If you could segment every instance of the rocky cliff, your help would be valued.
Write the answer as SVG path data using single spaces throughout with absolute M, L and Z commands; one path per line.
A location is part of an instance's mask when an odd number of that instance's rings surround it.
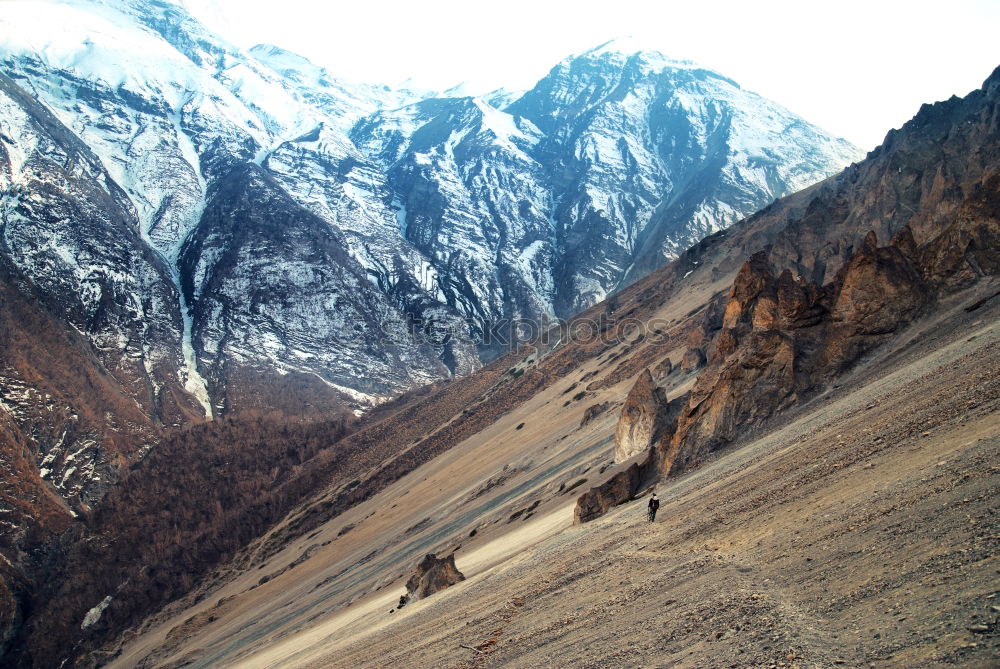
M 710 318 L 691 331 L 693 340 L 705 346 L 705 365 L 674 425 L 647 454 L 626 479 L 591 490 L 578 500 L 577 520 L 596 518 L 597 511 L 630 498 L 637 481 L 681 473 L 714 451 L 758 429 L 786 409 L 803 403 L 933 305 L 938 297 L 996 274 L 1000 265 L 1000 165 L 998 128 L 1000 69 L 970 96 L 924 107 L 901 131 L 890 132 L 884 145 L 838 177 L 774 205 L 741 225 L 723 246 L 774 223 L 785 226 L 772 244 L 753 254 L 740 268 L 728 292 L 720 324 L 712 328 Z M 876 231 L 870 230 L 859 239 L 857 227 L 874 211 L 883 212 L 878 229 L 892 238 L 882 247 Z M 914 205 L 900 209 L 902 199 L 909 199 Z M 629 421 L 629 411 L 622 410 L 621 422 Z M 968 163 L 956 156 L 967 149 Z M 817 245 L 819 233 L 830 241 Z M 847 235 L 839 240 L 831 237 L 839 231 Z

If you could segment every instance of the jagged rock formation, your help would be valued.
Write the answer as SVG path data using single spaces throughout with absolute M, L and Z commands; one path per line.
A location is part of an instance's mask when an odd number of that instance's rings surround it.
M 661 437 L 667 416 L 666 409 L 668 402 L 664 391 L 657 386 L 648 368 L 638 378 L 629 393 L 621 411 L 615 434 L 614 461 L 619 463 L 647 449 Z
M 718 329 L 707 315 L 702 326 L 692 330 L 688 341 L 706 344 L 705 366 L 675 424 L 638 464 L 634 476 L 643 480 L 679 473 L 713 451 L 764 425 L 774 415 L 805 400 L 934 304 L 938 296 L 1000 272 L 1000 102 L 1000 73 L 997 69 L 980 92 L 925 108 L 900 131 L 890 132 L 884 145 L 870 154 L 869 159 L 810 192 L 781 201 L 746 222 L 747 232 L 777 219 L 786 226 L 772 245 L 753 254 L 743 265 L 730 288 Z M 593 518 L 597 508 L 606 508 L 617 495 L 619 503 L 631 497 L 621 482 L 588 491 L 578 501 L 578 518 Z M 885 211 L 878 229 L 892 241 L 880 247 L 876 230 L 819 245 L 816 237 L 859 225 L 864 212 Z M 904 218 L 899 213 L 900 189 L 913 201 Z M 952 155 L 966 149 L 971 159 L 964 164 Z M 951 190 L 942 186 L 945 172 L 955 183 Z M 774 266 L 784 267 L 776 277 Z
M 632 499 L 640 486 L 658 477 L 679 474 L 711 452 L 764 425 L 771 417 L 801 402 L 851 367 L 853 363 L 915 318 L 934 301 L 939 291 L 969 283 L 979 276 L 1000 273 L 1000 177 L 995 176 L 983 197 L 965 207 L 960 218 L 925 245 L 917 247 L 910 229 L 905 226 L 888 246 L 879 247 L 873 231 L 838 273 L 835 282 L 823 287 L 794 276 L 787 268 L 776 278 L 765 250 L 755 254 L 743 265 L 730 291 L 722 328 L 711 342 L 707 363 L 689 396 L 674 404 L 675 412 L 648 399 L 643 408 L 660 407 L 658 416 L 642 412 L 642 425 L 666 425 L 659 441 L 629 453 L 621 449 L 622 424 L 634 425 L 641 412 L 623 410 L 616 436 L 616 462 L 646 450 L 646 458 L 579 497 L 575 513 L 577 523 L 593 519 L 613 506 Z M 652 379 L 648 371 L 640 376 L 625 405 L 637 404 L 638 397 L 649 398 Z M 961 253 L 953 251 L 956 240 Z
M 731 290 L 723 327 L 712 343 L 711 358 L 695 386 L 674 434 L 661 445 L 660 468 L 664 475 L 680 472 L 695 459 L 755 428 L 785 408 L 798 403 L 848 369 L 857 360 L 914 319 L 936 299 L 938 293 L 997 272 L 1000 261 L 1000 175 L 995 175 L 937 236 L 918 247 L 910 227 L 902 228 L 889 245 L 879 248 L 875 232 L 868 233 L 862 245 L 839 271 L 834 282 L 822 287 L 794 276 L 787 268 L 776 279 L 763 251 L 753 256 L 742 268 Z
M 843 268 L 836 283 L 823 287 L 794 277 L 787 268 L 776 279 L 763 251 L 753 256 L 741 270 L 731 290 L 723 327 L 712 343 L 711 357 L 696 383 L 675 432 L 664 446 L 661 462 L 663 474 L 678 473 L 696 459 L 764 423 L 771 416 L 800 401 L 850 366 L 858 358 L 917 315 L 931 296 L 913 264 L 894 246 L 878 248 L 874 234 L 870 234 L 862 247 Z
M 881 344 L 932 304 L 938 294 L 1000 272 L 1000 173 L 989 180 L 976 198 L 957 212 L 956 220 L 925 244 L 917 247 L 910 227 L 903 227 L 888 246 L 879 247 L 873 231 L 838 273 L 835 282 L 822 287 L 795 276 L 787 268 L 776 278 L 765 251 L 757 252 L 744 264 L 730 291 L 722 328 L 711 342 L 708 361 L 678 416 L 644 460 L 580 497 L 575 516 L 580 523 L 598 516 L 612 506 L 631 499 L 640 483 L 656 477 L 678 474 L 711 452 L 764 425 L 769 418 L 799 403 L 840 375 L 864 354 Z
M 465 576 L 456 567 L 454 553 L 440 559 L 434 554 L 428 554 L 417 566 L 406 583 L 407 599 L 413 601 L 425 598 L 464 580 Z

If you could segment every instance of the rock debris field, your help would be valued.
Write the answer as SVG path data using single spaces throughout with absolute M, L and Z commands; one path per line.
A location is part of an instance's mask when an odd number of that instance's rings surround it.
M 645 522 L 645 499 L 621 506 L 597 521 L 565 530 L 504 563 L 417 604 L 366 635 L 338 643 L 335 634 L 297 666 L 320 667 L 837 667 L 996 666 L 1000 652 L 1000 575 L 997 483 L 1000 479 L 1000 323 L 996 298 L 971 314 L 958 307 L 901 334 L 890 355 L 861 366 L 840 383 L 789 416 L 771 433 L 746 440 L 688 475 L 656 487 L 663 503 L 655 524 Z

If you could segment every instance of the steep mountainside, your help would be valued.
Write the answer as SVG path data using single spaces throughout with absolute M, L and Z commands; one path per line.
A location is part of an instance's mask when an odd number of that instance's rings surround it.
M 779 106 L 739 87 L 737 82 L 688 62 L 670 60 L 658 53 L 638 51 L 628 43 L 611 42 L 562 62 L 506 111 L 530 120 L 546 134 L 535 153 L 549 176 L 556 198 L 552 214 L 564 246 L 559 275 L 559 310 L 570 314 L 606 296 L 613 289 L 644 275 L 700 239 L 727 226 L 776 198 L 816 182 L 816 174 L 831 173 L 861 155 L 851 144 L 833 138 Z
M 196 400 L 182 388 L 185 375 L 181 343 L 182 323 L 168 265 L 140 240 L 135 210 L 94 154 L 48 112 L 8 78 L 0 74 L 0 102 L 4 137 L 21 137 L 19 145 L 0 144 L 0 161 L 6 181 L 0 218 L 0 266 L 8 298 L 4 304 L 9 337 L 4 344 L 3 410 L 36 442 L 41 472 L 74 503 L 91 504 L 106 490 L 108 475 L 120 465 L 118 458 L 140 450 L 150 440 L 149 427 L 186 424 L 201 413 Z M 44 362 L 48 356 L 58 367 L 79 354 L 87 360 L 74 373 L 97 378 L 77 385 Z M 55 341 L 65 335 L 65 342 L 40 356 L 48 329 Z M 109 402 L 120 403 L 107 419 L 103 412 L 81 410 Z M 37 331 L 29 325 L 48 321 L 50 325 Z
M 290 160 L 319 166 L 318 172 L 300 164 L 293 196 L 338 173 L 336 195 L 341 201 L 323 220 L 331 244 L 350 244 L 338 228 L 342 210 L 365 210 L 373 177 L 362 169 L 352 176 L 350 164 L 364 161 L 340 130 L 384 102 L 400 103 L 403 97 L 363 88 L 353 92 L 322 73 L 310 72 L 309 89 L 296 88 L 297 77 L 283 78 L 254 58 L 217 39 L 172 3 L 138 2 L 123 3 L 23 3 L 4 16 L 16 29 L 5 31 L 4 62 L 9 73 L 44 104 L 95 153 L 138 220 L 132 226 L 147 254 L 159 255 L 168 272 L 159 290 L 174 291 L 172 310 L 184 315 L 185 331 L 171 342 L 185 349 L 187 387 L 206 404 L 206 413 L 236 412 L 259 406 L 261 389 L 251 386 L 230 390 L 217 379 L 208 392 L 199 373 L 212 367 L 217 341 L 201 341 L 200 334 L 211 332 L 240 341 L 249 333 L 228 330 L 230 323 L 196 301 L 206 286 L 194 284 L 215 274 L 185 275 L 180 250 L 189 236 L 209 234 L 204 216 L 213 196 L 239 170 L 274 160 L 274 174 L 280 181 Z M 450 315 L 446 306 L 434 303 L 411 276 L 393 265 L 421 266 L 400 252 L 375 257 L 388 267 L 382 291 L 366 279 L 362 292 L 383 293 L 358 297 L 369 302 L 361 330 L 378 357 L 386 333 L 400 349 L 422 350 L 426 343 L 408 332 L 401 336 L 396 322 L 422 318 L 428 330 Z M 277 355 L 269 332 L 254 333 L 243 358 L 231 360 L 231 366 L 265 370 L 265 376 L 281 378 L 288 368 L 303 375 L 337 376 L 317 351 L 293 342 L 296 325 L 273 317 L 270 330 L 278 330 L 281 352 Z M 284 268 L 316 261 L 315 244 L 275 245 L 266 259 L 278 274 L 246 272 L 244 289 L 258 298 L 230 305 L 241 312 L 239 320 L 253 320 L 257 311 L 281 307 L 272 301 L 289 299 L 282 287 Z M 324 400 L 352 407 L 366 406 L 374 396 L 352 378 L 343 389 L 328 385 Z M 435 361 L 430 372 L 417 366 L 411 378 L 406 371 L 385 387 L 394 392 L 449 373 L 447 365 Z M 474 348 L 459 342 L 447 349 L 451 369 L 463 373 L 476 365 Z M 344 252 L 332 272 L 368 277 L 361 254 Z M 358 286 L 320 280 L 324 300 L 358 292 Z M 287 73 L 295 62 L 274 49 L 260 51 L 271 63 L 282 62 Z M 8 134 L 14 150 L 27 155 L 30 135 Z M 248 397 L 245 405 L 226 403 L 227 396 Z M 238 254 L 238 249 L 213 246 L 213 253 Z M 461 322 L 453 315 L 455 335 L 461 337 Z M 215 265 L 219 257 L 204 257 L 199 262 Z M 267 226 L 277 234 L 282 229 L 277 221 Z M 316 390 L 308 386 L 302 391 L 310 398 Z M 363 194 L 342 201 L 355 190 Z
M 531 90 L 501 110 L 476 97 L 427 100 L 399 110 L 380 112 L 355 126 L 350 136 L 367 155 L 387 168 L 404 236 L 433 261 L 442 295 L 485 331 L 503 318 L 540 321 L 571 316 L 662 264 L 702 237 L 719 230 L 782 195 L 799 189 L 861 156 L 857 150 L 716 73 L 617 40 L 561 62 Z
M 456 556 L 456 567 L 469 578 L 446 593 L 480 585 L 488 569 L 504 561 L 512 570 L 532 557 L 506 558 L 577 519 L 590 521 L 654 483 L 738 454 L 733 445 L 754 444 L 752 453 L 729 462 L 726 486 L 806 496 L 841 467 L 883 454 L 878 470 L 900 482 L 870 493 L 892 519 L 875 534 L 845 539 L 878 519 L 858 508 L 843 509 L 852 525 L 834 523 L 815 540 L 832 561 L 839 555 L 867 569 L 899 559 L 914 578 L 949 573 L 946 593 L 930 582 L 920 586 L 946 603 L 934 625 L 968 619 L 962 604 L 983 588 L 991 514 L 988 490 L 996 484 L 995 462 L 982 457 L 996 436 L 997 275 L 1000 259 L 1000 68 L 978 92 L 925 107 L 864 161 L 699 242 L 661 269 L 478 372 L 375 411 L 359 430 L 282 473 L 269 499 L 290 501 L 307 489 L 317 491 L 182 599 L 148 620 L 139 633 L 108 642 L 165 599 L 155 563 L 118 564 L 94 542 L 77 542 L 50 576 L 45 594 L 36 599 L 26 647 L 39 667 L 69 658 L 84 666 L 115 656 L 112 666 L 175 664 L 207 666 L 331 663 L 332 643 L 362 664 L 373 662 L 362 639 L 384 627 L 403 631 L 421 602 L 390 615 L 408 573 L 427 553 Z M 492 601 L 503 610 L 478 612 L 462 629 L 494 631 L 490 641 L 469 640 L 452 629 L 446 647 L 436 633 L 409 636 L 422 647 L 416 663 L 437 667 L 461 641 L 514 662 L 518 649 L 501 641 L 506 625 L 525 603 Z M 937 547 L 912 546 L 912 524 L 945 517 L 927 506 L 911 517 L 892 504 L 896 494 L 908 510 L 927 494 L 928 476 L 936 494 L 969 485 L 947 501 L 974 505 L 976 525 L 958 514 L 940 528 L 948 541 Z M 974 665 L 992 652 L 987 645 L 953 656 L 908 633 L 929 628 L 911 620 L 885 648 L 865 638 L 849 652 L 874 661 L 898 651 Z M 837 600 L 822 608 L 836 629 L 850 629 L 877 592 L 911 601 L 899 584 L 879 582 L 877 590 L 839 574 Z M 937 448 L 951 451 L 971 468 L 959 483 L 939 481 Z M 528 578 L 536 594 L 572 591 L 573 574 Z M 793 537 L 765 558 L 789 561 L 805 575 Z M 547 623 L 533 633 L 549 639 L 574 621 L 541 611 Z M 96 517 L 92 529 L 112 539 L 125 516 Z M 687 518 L 678 545 L 700 547 L 699 523 Z M 796 586 L 772 569 L 767 578 L 776 596 Z M 610 592 L 593 613 L 607 618 L 622 603 Z M 721 500 L 744 518 L 750 492 Z M 931 401 L 918 388 L 936 378 L 949 385 Z M 878 412 L 896 388 L 901 393 L 895 419 Z M 569 538 L 599 537 L 582 527 L 555 543 L 573 553 Z M 738 624 L 769 624 L 765 614 L 748 609 Z M 781 524 L 754 516 L 762 525 L 758 546 Z M 113 507 L 137 512 L 129 526 L 141 523 L 145 506 L 133 503 Z M 940 441 L 918 442 L 937 426 L 947 424 Z M 771 662 L 773 647 L 763 642 L 751 650 Z M 832 500 L 808 503 L 844 504 L 850 493 L 840 489 Z M 892 454 L 908 459 L 907 471 L 893 469 Z M 781 469 L 768 479 L 762 462 L 775 462 Z M 730 521 L 713 515 L 709 526 L 718 530 Z M 962 570 L 942 569 L 941 560 L 956 560 Z M 661 662 L 664 648 L 650 648 L 649 657 Z M 181 446 L 196 460 L 199 446 Z
M 311 401 L 359 409 L 428 380 L 466 373 L 503 349 L 489 333 L 507 336 L 509 318 L 562 318 L 600 299 L 623 281 L 641 242 L 676 249 L 802 184 L 825 176 L 857 156 L 857 152 L 716 75 L 674 64 L 653 53 L 626 57 L 610 47 L 585 54 L 558 67 L 587 70 L 575 75 L 574 86 L 605 86 L 614 78 L 625 97 L 628 115 L 608 99 L 580 115 L 579 104 L 545 80 L 513 106 L 524 110 L 515 115 L 473 98 L 439 98 L 408 105 L 420 96 L 404 91 L 344 83 L 305 59 L 272 45 L 242 51 L 207 31 L 178 5 L 164 0 L 31 0 L 11 6 L 1 19 L 0 62 L 17 85 L 45 106 L 92 152 L 134 211 L 134 227 L 145 252 L 158 256 L 167 273 L 158 289 L 176 294 L 170 309 L 181 316 L 181 335 L 143 344 L 181 346 L 184 355 L 181 383 L 213 415 L 256 410 L 276 384 Z M 256 298 L 228 304 L 225 309 L 200 300 L 219 258 L 241 258 L 240 241 L 207 229 L 217 193 L 256 164 L 269 178 L 253 182 L 286 194 L 282 212 L 298 205 L 330 229 L 324 242 L 344 249 L 331 255 L 310 244 L 256 245 L 254 251 L 275 270 L 226 269 Z M 317 298 L 330 305 L 358 292 L 359 341 L 301 336 L 302 317 Z M 696 197 L 711 213 L 671 210 L 673 224 L 685 232 L 644 233 L 656 202 L 680 199 L 687 183 L 725 180 Z M 327 278 L 316 277 L 299 305 L 287 288 L 284 271 L 338 258 Z M 638 198 L 649 205 L 614 204 L 610 218 L 599 226 L 591 212 L 609 197 Z M 584 150 L 619 134 L 628 147 L 614 156 Z M 690 138 L 658 126 L 662 113 L 687 115 L 683 126 Z M 681 90 L 673 81 L 689 70 L 711 82 L 726 82 Z M 410 359 L 413 369 L 383 377 L 385 359 Z M 619 240 L 605 249 L 580 238 L 580 230 Z M 11 151 L 27 155 L 30 137 L 8 134 Z M 531 119 L 557 109 L 562 120 L 545 122 L 544 134 Z M 317 315 L 309 326 L 339 329 L 341 321 Z M 671 166 L 717 162 L 723 171 L 692 170 Z M 668 111 L 680 99 L 709 110 Z M 26 275 L 40 272 L 28 259 L 17 260 Z M 277 232 L 290 216 L 263 221 Z M 720 113 L 726 128 L 715 130 L 712 119 Z M 509 95 L 486 96 L 496 104 L 505 104 Z M 213 236 L 208 247 L 187 240 Z M 637 264 L 633 276 L 660 261 Z M 212 254 L 195 260 L 192 248 Z M 233 369 L 223 375 L 215 371 L 221 363 Z

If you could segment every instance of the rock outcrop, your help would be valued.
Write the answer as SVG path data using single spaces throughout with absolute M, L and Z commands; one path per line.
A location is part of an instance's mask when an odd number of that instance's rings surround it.
M 644 450 L 645 456 L 612 476 L 604 483 L 587 491 L 578 498 L 574 514 L 574 524 L 586 522 L 602 515 L 610 508 L 633 499 L 643 487 L 657 479 L 662 468 L 662 454 L 657 445 L 668 440 L 676 429 L 678 416 L 683 408 L 687 405 L 689 394 L 685 394 L 672 400 L 659 405 L 659 411 L 655 419 L 659 427 L 660 438 L 651 442 Z M 642 378 L 635 384 L 639 386 Z M 624 410 L 619 425 L 625 414 Z
M 644 482 L 649 479 L 653 471 L 650 465 L 651 460 L 648 458 L 641 463 L 634 463 L 624 470 L 617 473 L 601 485 L 591 489 L 579 497 L 574 512 L 574 524 L 584 523 L 601 516 L 611 508 L 634 498 L 641 488 Z
M 588 407 L 585 411 L 580 423 L 580 427 L 584 427 L 607 410 L 608 406 L 608 403 L 598 403 Z
M 653 367 L 651 372 L 654 380 L 657 384 L 662 384 L 671 373 L 672 373 L 673 369 L 672 363 L 669 357 L 658 363 Z
M 665 420 L 667 401 L 664 391 L 656 385 L 648 368 L 639 377 L 633 386 L 623 406 L 616 429 L 614 458 L 617 464 L 645 450 L 662 436 Z
M 739 435 L 762 426 L 769 418 L 820 389 L 929 308 L 940 294 L 997 271 L 1000 260 L 1000 219 L 996 205 L 1000 200 L 1000 175 L 996 175 L 985 186 L 936 237 L 918 246 L 908 225 L 899 230 L 890 244 L 881 248 L 874 232 L 870 232 L 827 286 L 805 281 L 786 270 L 776 279 L 765 252 L 759 252 L 744 264 L 730 291 L 723 327 L 709 347 L 710 356 L 673 433 L 659 445 L 661 474 L 676 474 L 702 455 L 736 439 Z
M 406 583 L 407 594 L 407 600 L 412 601 L 422 599 L 464 580 L 465 576 L 456 568 L 454 553 L 440 559 L 434 554 L 427 554 L 423 560 L 419 563 Z
M 575 513 L 577 523 L 601 516 L 608 508 L 632 499 L 640 484 L 679 473 L 717 449 L 759 429 L 777 414 L 814 394 L 931 307 L 939 295 L 1000 272 L 1000 173 L 988 178 L 979 191 L 934 238 L 918 245 L 909 226 L 902 227 L 887 246 L 879 246 L 875 232 L 869 232 L 829 283 L 821 286 L 786 269 L 776 276 L 769 260 L 770 250 L 758 251 L 744 263 L 730 289 L 720 329 L 707 345 L 706 364 L 679 414 L 669 415 L 673 402 L 657 416 L 637 415 L 632 423 L 663 425 L 661 437 L 641 462 L 580 496 Z M 646 372 L 629 395 L 646 396 L 653 377 Z

